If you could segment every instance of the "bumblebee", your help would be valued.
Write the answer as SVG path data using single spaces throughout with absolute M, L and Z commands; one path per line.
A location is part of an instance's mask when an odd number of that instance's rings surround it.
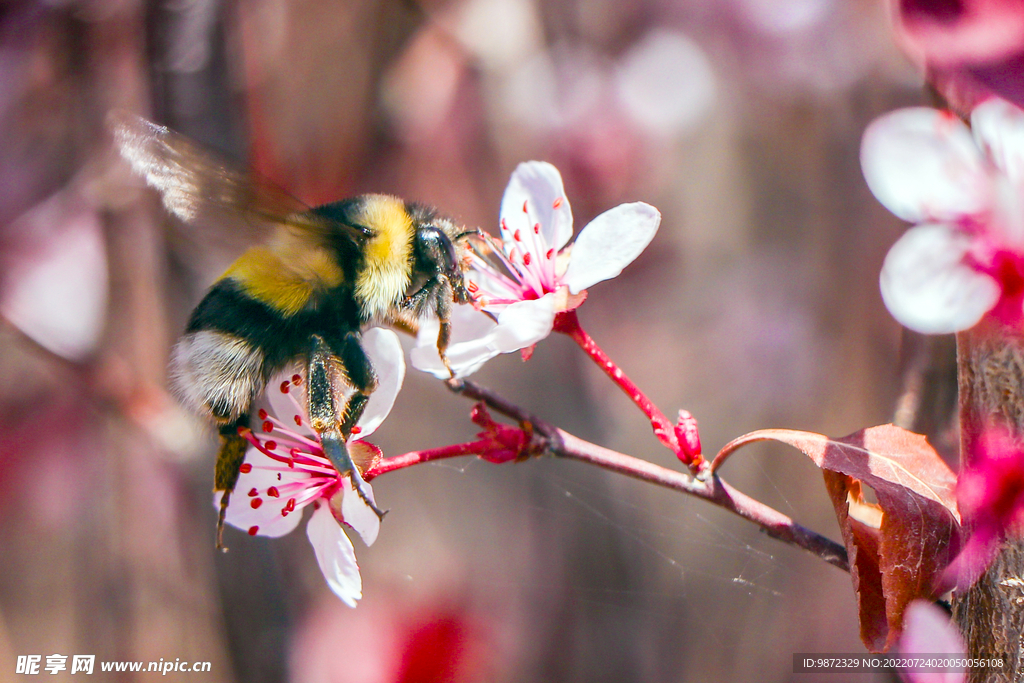
M 433 209 L 391 196 L 372 194 L 309 208 L 277 189 L 257 183 L 171 130 L 130 114 L 112 114 L 112 127 L 117 146 L 134 171 L 161 193 L 165 208 L 186 222 L 205 222 L 241 212 L 247 221 L 268 224 L 272 236 L 264 244 L 247 249 L 212 286 L 192 313 L 171 358 L 171 379 L 185 403 L 215 421 L 222 439 L 215 470 L 215 491 L 222 491 L 216 541 L 220 549 L 227 504 L 238 478 L 248 442 L 239 433 L 249 426 L 251 405 L 273 375 L 298 359 L 306 369 L 308 414 L 325 452 L 339 473 L 349 476 L 363 500 L 382 516 L 366 494 L 363 479 L 347 453 L 346 444 L 378 380 L 360 341 L 361 330 L 369 324 L 389 324 L 414 332 L 418 319 L 434 315 L 441 321 L 436 347 L 446 363 L 452 305 L 471 302 L 462 273 L 466 237 L 476 231 L 465 231 Z M 353 392 L 344 400 L 346 386 Z

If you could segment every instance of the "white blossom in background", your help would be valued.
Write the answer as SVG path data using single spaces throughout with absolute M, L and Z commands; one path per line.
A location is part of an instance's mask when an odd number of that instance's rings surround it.
M 495 255 L 504 267 L 505 273 L 486 260 L 475 255 L 466 278 L 481 310 L 469 305 L 455 307 L 452 319 L 452 341 L 446 353 L 457 378 L 469 375 L 494 356 L 529 347 L 551 333 L 556 313 L 576 308 L 582 301 L 581 293 L 594 284 L 615 277 L 644 250 L 656 234 L 661 215 L 653 206 L 640 202 L 623 204 L 602 214 L 583 228 L 572 245 L 567 245 L 573 234 L 572 212 L 558 170 L 549 163 L 533 161 L 520 164 L 514 172 L 502 200 L 500 226 L 501 244 Z M 411 356 L 413 365 L 440 378 L 450 377 L 436 350 L 438 322 L 424 322 Z
M 906 327 L 924 333 L 951 333 L 971 328 L 989 313 L 1010 324 L 1021 321 L 1024 312 L 1024 111 L 1000 99 L 990 99 L 973 109 L 970 128 L 950 113 L 924 108 L 899 109 L 874 121 L 864 133 L 860 159 L 867 184 L 877 199 L 896 216 L 915 224 L 889 250 L 880 277 L 882 297 L 891 314 Z
M 291 532 L 299 523 L 303 508 L 312 505 L 313 512 L 307 525 L 307 534 L 328 585 L 341 600 L 353 608 L 361 595 L 361 580 L 352 544 L 343 529 L 344 525 L 356 531 L 369 547 L 376 540 L 380 525 L 379 517 L 352 488 L 350 478 L 339 474 L 324 453 L 317 435 L 310 427 L 306 413 L 301 376 L 287 373 L 271 381 L 266 392 L 271 410 L 260 410 L 259 417 L 263 424 L 253 434 L 261 447 L 252 446 L 247 451 L 240 476 L 227 508 L 226 522 L 253 535 L 279 537 Z M 378 375 L 379 386 L 371 396 L 348 445 L 353 461 L 363 470 L 380 454 L 375 446 L 362 440 L 375 431 L 389 413 L 404 379 L 405 365 L 399 340 L 393 331 L 373 327 L 362 335 L 362 343 Z M 372 490 L 367 483 L 365 487 L 372 501 Z M 213 502 L 219 507 L 220 493 Z
M 9 226 L 9 234 L 17 237 L 0 261 L 0 314 L 34 341 L 51 352 L 72 361 L 83 361 L 95 351 L 101 340 L 106 320 L 109 289 L 108 265 L 103 227 L 96 209 L 72 190 L 63 190 L 34 207 Z

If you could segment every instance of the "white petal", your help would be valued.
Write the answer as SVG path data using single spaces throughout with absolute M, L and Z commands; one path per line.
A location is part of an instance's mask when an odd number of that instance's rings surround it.
M 446 354 L 456 377 L 465 377 L 476 371 L 487 361 L 500 353 L 492 344 L 492 334 L 497 325 L 489 317 L 467 305 L 455 307 L 452 316 L 452 337 Z M 448 379 L 450 375 L 441 360 L 436 346 L 439 324 L 437 320 L 425 320 L 421 325 L 417 340 L 417 344 L 410 353 L 410 358 L 414 367 L 442 379 Z
M 358 437 L 364 438 L 372 434 L 389 414 L 404 381 L 405 369 L 404 355 L 397 334 L 392 330 L 376 327 L 365 331 L 362 336 L 362 345 L 368 356 L 378 377 L 378 387 L 370 396 L 363 414 L 357 423 L 361 430 Z
M 228 504 L 225 522 L 246 532 L 253 527 L 258 527 L 257 535 L 271 537 L 280 537 L 292 531 L 298 524 L 302 516 L 301 508 L 284 516 L 280 513 L 287 502 L 287 497 L 275 498 L 265 495 L 267 488 L 306 478 L 306 475 L 289 472 L 281 472 L 281 480 L 276 477 L 280 473 L 263 468 L 271 465 L 275 467 L 279 465 L 255 448 L 250 448 L 246 455 L 245 461 L 253 466 L 251 472 L 240 474 L 237 484 Z M 253 509 L 252 504 L 254 497 L 247 494 L 254 488 L 259 491 L 260 507 Z M 214 498 L 215 508 L 219 509 L 221 492 L 216 492 Z
M 82 360 L 95 350 L 103 331 L 106 314 L 108 287 L 108 271 L 102 226 L 95 211 L 62 192 L 35 207 L 14 222 L 9 233 L 23 239 L 24 254 L 8 254 L 9 262 L 4 264 L 0 313 L 24 333 L 49 351 L 71 360 Z
M 966 125 L 951 115 L 926 108 L 909 108 L 892 112 L 875 120 L 864 133 L 861 149 L 861 165 L 867 184 L 879 202 L 900 218 L 914 222 L 929 220 L 949 221 L 979 212 L 991 206 L 991 181 L 984 167 L 982 155 Z
M 987 153 L 992 162 L 1016 183 L 1024 183 L 1024 111 L 1006 101 L 996 98 L 991 98 L 974 109 L 971 115 L 972 130 L 978 143 Z
M 321 505 L 319 509 L 315 510 L 307 526 L 307 535 L 314 549 L 318 563 L 331 590 L 344 602 L 351 607 L 356 607 L 356 601 L 361 598 L 361 579 L 352 544 L 325 504 Z
M 656 234 L 662 216 L 656 208 L 641 202 L 637 202 L 618 206 L 598 216 L 582 230 L 572 247 L 570 262 L 561 282 L 569 287 L 571 293 L 576 294 L 596 283 L 615 277 L 644 250 Z
M 296 386 L 291 383 L 291 378 L 296 374 L 303 375 L 304 371 L 298 363 L 290 365 L 281 372 L 275 375 L 268 383 L 259 403 L 266 404 L 269 413 L 286 425 L 288 429 L 312 439 L 316 439 L 308 421 L 304 385 Z M 288 381 L 288 393 L 282 392 L 281 387 Z M 297 425 L 294 420 L 297 414 L 302 420 L 302 425 Z
M 547 294 L 539 299 L 522 301 L 508 306 L 498 315 L 498 326 L 491 332 L 492 344 L 501 353 L 509 353 L 535 344 L 549 335 L 552 329 L 555 315 L 554 304 L 555 299 L 554 294 Z
M 343 477 L 343 489 L 340 493 L 341 503 L 340 510 L 343 521 L 358 533 L 367 546 L 372 545 L 377 538 L 380 528 L 380 519 L 370 506 L 353 490 L 351 480 L 347 477 Z M 371 501 L 376 504 L 370 484 L 364 482 L 364 488 Z M 333 505 L 338 496 L 331 500 Z
M 539 223 L 541 227 L 540 235 L 544 238 L 544 245 L 558 250 L 568 242 L 572 235 L 572 214 L 559 172 L 554 166 L 545 162 L 531 161 L 520 164 L 512 174 L 501 203 L 502 235 L 506 244 L 510 243 L 516 230 L 521 230 L 523 235 L 532 233 L 534 224 Z M 524 203 L 529 211 L 524 212 Z M 535 257 L 543 257 L 541 253 Z
M 948 225 L 926 224 L 909 229 L 891 248 L 885 260 L 880 277 L 882 297 L 891 314 L 903 325 L 918 332 L 929 334 L 951 333 L 971 328 L 997 303 L 1001 295 L 1001 288 L 993 278 L 977 271 L 964 263 L 964 258 L 970 249 L 970 238 Z

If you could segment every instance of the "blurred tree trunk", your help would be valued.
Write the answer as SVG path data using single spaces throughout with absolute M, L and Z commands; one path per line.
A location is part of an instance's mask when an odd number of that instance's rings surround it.
M 994 426 L 1006 429 L 1024 447 L 1024 345 L 1018 332 L 1001 327 L 995 322 L 985 320 L 972 330 L 957 335 L 959 378 L 962 470 L 974 461 L 983 431 Z M 953 618 L 964 635 L 969 658 L 1003 657 L 1005 665 L 1001 670 L 991 668 L 971 672 L 970 680 L 975 683 L 1019 681 L 1024 673 L 1022 650 L 1024 637 L 1024 539 L 1011 532 L 1011 536 L 1002 546 L 995 560 L 980 579 L 967 590 L 955 592 L 953 600 Z

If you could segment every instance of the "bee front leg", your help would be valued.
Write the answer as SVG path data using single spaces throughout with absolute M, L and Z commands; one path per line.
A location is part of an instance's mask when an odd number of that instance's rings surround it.
M 451 318 L 453 297 L 452 286 L 445 279 L 443 285 L 439 289 L 436 300 L 436 310 L 439 321 L 439 330 L 437 340 L 437 347 L 439 355 L 450 376 L 454 378 L 455 374 L 451 367 L 446 353 L 451 337 Z
M 355 334 L 349 333 L 341 342 L 340 355 L 335 353 L 322 337 L 313 334 L 307 373 L 308 410 L 311 425 L 320 437 L 323 449 L 339 474 L 349 476 L 356 492 L 379 517 L 383 518 L 384 512 L 377 508 L 366 491 L 366 484 L 348 452 L 346 444 L 368 401 L 369 395 L 376 388 L 377 379 L 372 367 Z M 356 389 L 343 408 L 337 405 L 336 396 L 339 383 L 347 383 Z

